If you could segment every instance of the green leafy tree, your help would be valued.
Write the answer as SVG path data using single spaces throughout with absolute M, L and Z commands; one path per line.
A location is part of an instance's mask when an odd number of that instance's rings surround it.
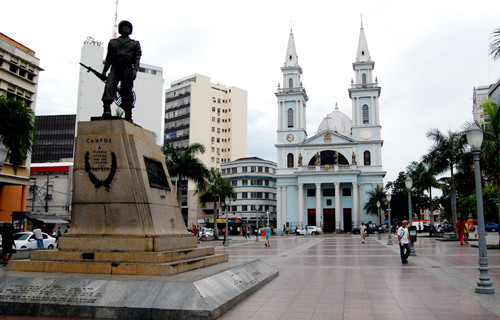
M 35 131 L 35 116 L 33 110 L 24 102 L 15 98 L 9 98 L 0 94 L 0 140 L 7 149 L 9 154 L 8 161 L 13 167 L 14 173 L 17 173 L 17 168 L 23 164 L 34 143 Z
M 205 147 L 199 143 L 194 143 L 190 145 L 184 150 L 180 150 L 176 148 L 170 143 L 168 142 L 163 145 L 162 150 L 164 155 L 167 168 L 171 177 L 176 177 L 176 184 L 177 190 L 182 190 L 184 180 L 190 180 L 198 184 L 203 184 L 208 174 L 208 170 L 204 164 L 196 156 L 205 152 Z M 181 192 L 177 192 L 177 199 L 180 205 Z
M 386 210 L 387 206 L 386 200 L 386 196 L 383 188 L 377 185 L 375 188 L 368 192 L 368 194 L 369 198 L 367 203 L 365 204 L 364 208 L 368 214 L 374 215 L 378 217 L 379 211 L 380 210 L 381 214 Z M 380 209 L 377 207 L 377 202 L 381 203 L 380 204 Z M 377 220 L 377 224 L 381 223 Z
M 460 162 L 463 151 L 463 147 L 465 143 L 465 134 L 462 132 L 456 132 L 448 131 L 447 136 L 438 129 L 433 129 L 427 132 L 427 137 L 433 142 L 432 146 L 428 149 L 428 153 L 423 156 L 422 161 L 430 167 L 430 170 L 436 174 L 440 174 L 450 172 L 451 207 L 452 219 L 453 226 L 457 221 L 457 196 L 455 184 L 455 172 Z
M 195 192 L 200 195 L 199 198 L 200 203 L 204 208 L 209 203 L 213 203 L 214 217 L 214 235 L 215 239 L 218 239 L 217 221 L 217 210 L 221 207 L 221 203 L 224 203 L 225 198 L 236 199 L 236 194 L 233 189 L 230 183 L 222 177 L 221 173 L 215 168 L 210 168 L 208 175 L 203 183 L 199 183 Z
M 488 175 L 492 180 L 496 182 L 497 190 L 497 203 L 500 203 L 500 188 L 497 187 L 500 185 L 500 107 L 490 99 L 481 105 L 485 117 L 486 123 L 483 129 L 484 134 L 482 148 L 481 152 L 482 168 L 488 178 Z M 500 220 L 500 206 L 497 206 L 498 214 L 498 220 Z M 499 246 L 500 244 L 500 231 L 499 233 Z
M 438 187 L 438 184 L 434 174 L 430 169 L 428 165 L 422 162 L 413 161 L 410 164 L 407 169 L 408 169 L 409 174 L 413 181 L 413 189 L 418 193 L 420 197 L 425 198 L 424 202 L 428 202 L 428 215 L 427 219 L 432 223 L 432 214 L 434 206 L 432 200 L 432 189 Z M 428 192 L 428 197 L 424 197 L 424 192 Z
M 500 57 L 500 28 L 494 30 L 491 36 L 492 41 L 491 42 L 489 46 L 489 53 L 493 58 L 495 61 L 499 59 Z

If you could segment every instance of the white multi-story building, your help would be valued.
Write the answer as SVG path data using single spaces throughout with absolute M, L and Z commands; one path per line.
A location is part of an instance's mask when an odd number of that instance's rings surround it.
M 234 218 L 238 218 L 243 224 L 247 223 L 252 226 L 257 226 L 257 217 L 260 225 L 263 226 L 268 220 L 273 227 L 276 227 L 276 179 L 274 175 L 276 170 L 276 163 L 256 157 L 240 158 L 238 160 L 221 163 L 221 175 L 232 185 L 237 197 L 230 203 L 229 214 L 229 219 Z
M 489 97 L 488 98 L 488 93 L 492 85 L 482 85 L 484 86 L 479 86 L 474 88 L 473 95 L 473 113 L 474 121 L 480 124 L 480 125 L 484 125 L 488 120 L 489 119 L 485 119 L 485 115 L 481 106 L 481 104 L 485 102 Z
M 145 64 L 141 62 L 133 88 L 136 98 L 135 106 L 132 112 L 134 123 L 142 127 L 155 133 L 157 145 L 161 145 L 163 142 L 162 128 L 163 124 L 162 118 L 163 112 L 163 75 L 162 68 Z M 90 121 L 92 117 L 98 117 L 102 116 L 103 110 L 103 104 L 101 100 L 104 88 L 104 83 L 93 74 L 88 72 L 84 67 L 80 67 L 77 106 L 77 122 L 82 121 Z M 85 42 L 81 50 L 81 63 L 94 68 L 97 72 L 102 72 L 105 53 L 105 48 L 102 42 L 96 41 L 89 37 Z M 113 102 L 112 109 L 112 115 L 116 114 L 117 105 Z
M 171 143 L 177 148 L 181 150 L 194 143 L 199 143 L 205 146 L 206 152 L 197 156 L 208 168 L 220 168 L 221 163 L 245 157 L 247 153 L 247 91 L 234 87 L 227 87 L 223 85 L 210 83 L 210 78 L 199 74 L 194 74 L 172 82 L 170 88 L 165 91 L 165 120 L 164 141 Z M 196 225 L 198 218 L 203 218 L 204 214 L 198 203 L 198 197 L 194 195 L 195 186 L 190 182 L 181 199 L 181 210 L 188 226 Z
M 283 73 L 283 86 L 278 88 L 276 95 L 278 102 L 277 158 L 277 218 L 278 228 L 287 223 L 290 227 L 309 225 L 324 226 L 324 231 L 351 231 L 352 227 L 366 221 L 364 206 L 368 200 L 368 193 L 377 186 L 382 186 L 385 173 L 382 169 L 382 154 L 381 121 L 379 111 L 379 98 L 381 89 L 373 72 L 375 63 L 371 59 L 366 40 L 363 25 L 361 27 L 356 58 L 352 65 L 354 72 L 354 78 L 348 91 L 351 100 L 352 120 L 337 107 L 323 119 L 315 133 L 308 137 L 306 126 L 306 104 L 308 97 L 300 79 L 303 69 L 299 66 L 293 33 L 290 33 L 287 51 L 284 65 L 281 69 Z

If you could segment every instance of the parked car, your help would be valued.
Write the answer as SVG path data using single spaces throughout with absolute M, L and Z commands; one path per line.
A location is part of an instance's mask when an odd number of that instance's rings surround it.
M 13 234 L 14 241 L 16 245 L 16 250 L 23 250 L 38 249 L 37 241 L 33 232 L 19 232 Z M 46 249 L 53 250 L 57 248 L 56 239 L 52 237 L 47 234 L 42 232 L 44 248 Z
M 494 232 L 499 230 L 498 224 L 493 222 L 486 222 L 485 225 L 485 231 L 489 231 Z
M 374 233 L 378 231 L 378 227 L 373 223 L 371 222 L 365 224 L 367 228 L 366 229 L 367 233 L 370 234 Z M 353 227 L 352 232 L 354 234 L 360 234 L 360 226 L 355 226 L 357 227 Z
M 314 226 L 308 226 L 308 233 L 311 234 L 318 235 L 323 233 L 323 232 L 320 227 Z M 305 235 L 305 227 L 304 227 L 297 229 L 296 234 L 297 235 Z
M 212 237 L 214 236 L 214 230 L 211 228 L 202 228 L 200 234 L 200 236 L 201 238 Z

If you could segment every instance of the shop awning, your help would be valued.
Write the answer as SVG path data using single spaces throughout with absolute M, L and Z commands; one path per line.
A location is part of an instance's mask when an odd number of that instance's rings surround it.
M 53 224 L 68 224 L 71 222 L 62 219 L 56 216 L 35 215 L 33 214 L 32 214 L 26 213 L 26 217 L 38 220 L 44 223 Z

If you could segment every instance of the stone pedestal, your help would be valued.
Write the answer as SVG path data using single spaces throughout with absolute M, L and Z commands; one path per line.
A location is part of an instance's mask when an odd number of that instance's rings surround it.
M 101 120 L 103 121 L 80 122 L 78 126 L 78 133 L 75 152 L 71 231 L 62 237 L 60 243 L 60 251 L 127 251 L 154 252 L 179 249 L 195 248 L 197 244 L 196 238 L 187 231 L 169 179 L 161 150 L 156 143 L 152 133 L 136 125 L 123 120 Z
M 59 252 L 42 251 L 33 253 L 31 260 L 19 260 L 9 264 L 9 270 L 22 271 L 156 275 L 170 275 L 227 261 L 227 254 L 215 255 L 213 249 L 197 249 L 197 238 L 187 230 L 177 202 L 160 147 L 156 143 L 152 133 L 132 123 L 120 119 L 79 122 L 74 159 L 73 190 L 71 231 L 60 237 Z

